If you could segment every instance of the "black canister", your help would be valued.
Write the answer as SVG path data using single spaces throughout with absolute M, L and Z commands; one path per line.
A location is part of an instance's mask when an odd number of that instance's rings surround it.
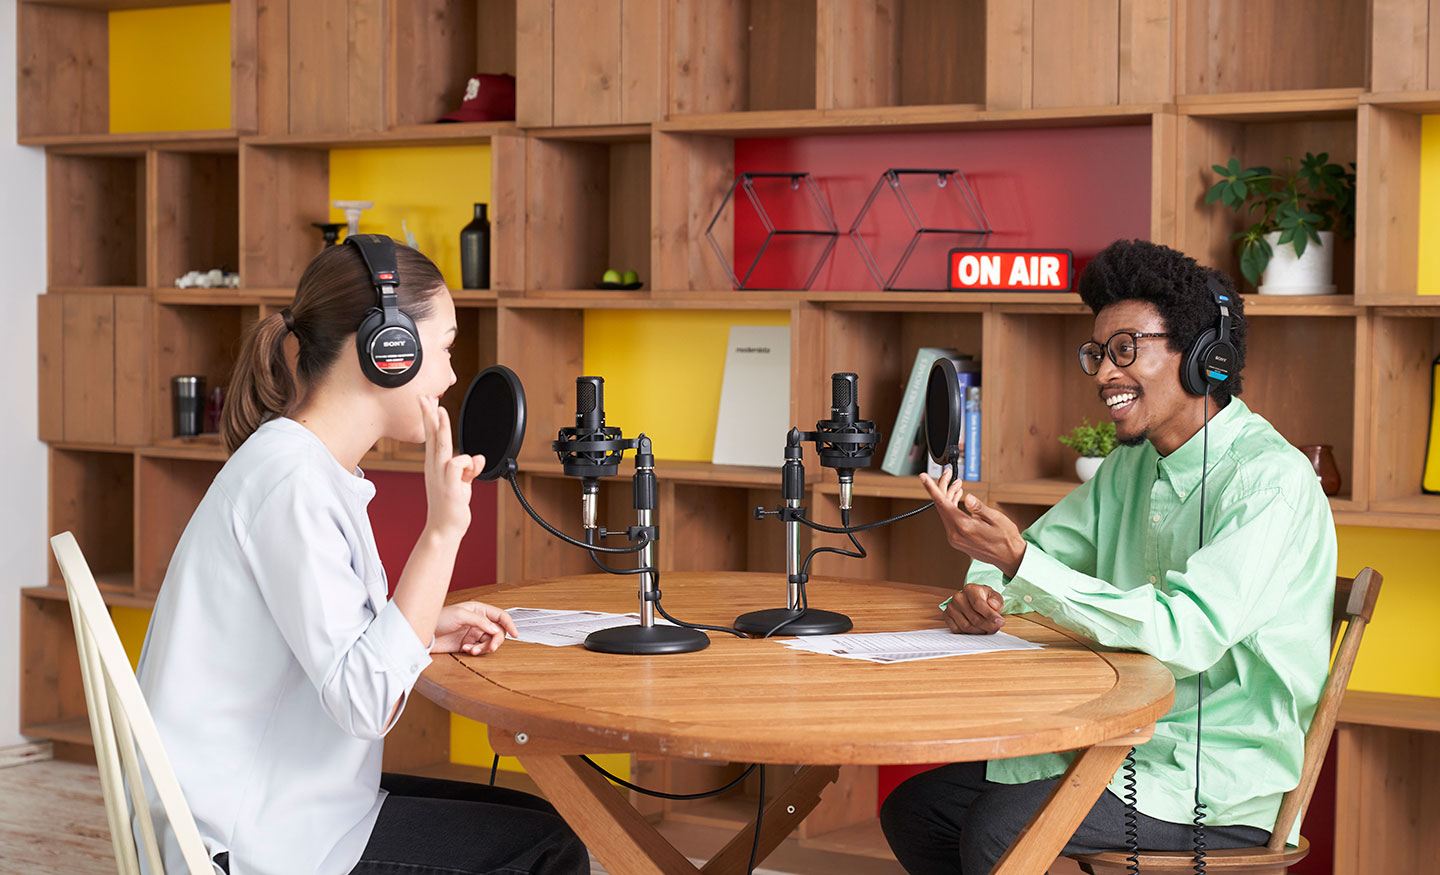
M 172 380 L 172 399 L 174 434 L 178 437 L 188 437 L 200 435 L 203 426 L 206 399 L 205 386 L 205 376 L 174 376 Z

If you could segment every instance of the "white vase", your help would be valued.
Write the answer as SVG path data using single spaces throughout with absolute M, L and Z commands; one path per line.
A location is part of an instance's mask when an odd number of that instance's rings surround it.
M 1087 481 L 1093 477 L 1104 460 L 1103 456 L 1081 456 L 1076 459 L 1075 466 L 1076 472 L 1082 482 Z
M 1262 275 L 1258 293 L 1270 295 L 1299 295 L 1332 294 L 1336 291 L 1333 274 L 1334 231 L 1319 231 L 1320 245 L 1310 241 L 1303 255 L 1297 258 L 1293 244 L 1279 244 L 1280 232 L 1272 232 L 1265 235 L 1273 250 L 1273 255 Z

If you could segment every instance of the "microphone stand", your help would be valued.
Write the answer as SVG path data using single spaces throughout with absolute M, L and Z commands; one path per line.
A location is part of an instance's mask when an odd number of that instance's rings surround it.
M 813 436 L 792 428 L 788 433 L 781 475 L 783 504 L 774 510 L 757 507 L 753 511 L 757 520 L 777 515 L 786 525 L 787 607 L 758 610 L 739 615 L 733 625 L 737 630 L 764 637 L 781 626 L 791 635 L 839 634 L 849 630 L 854 626 L 849 617 L 840 613 L 810 608 L 802 602 L 803 586 L 809 579 L 802 563 L 799 530 L 806 508 L 801 505 L 804 495 L 804 471 L 801 442 Z
M 623 533 L 630 541 L 641 543 L 637 568 L 639 579 L 639 625 L 623 625 L 589 633 L 583 645 L 589 650 L 613 654 L 642 655 L 694 652 L 709 647 L 709 638 L 696 628 L 656 624 L 655 614 L 661 595 L 655 563 L 655 544 L 659 537 L 658 526 L 654 522 L 658 491 L 651 441 L 643 432 L 637 439 L 616 441 L 625 445 L 619 449 L 636 449 L 633 483 L 636 524 L 621 532 L 609 532 L 595 524 L 593 492 L 587 492 L 589 515 L 586 522 L 586 541 Z M 587 477 L 587 485 L 594 481 L 598 492 L 598 481 Z

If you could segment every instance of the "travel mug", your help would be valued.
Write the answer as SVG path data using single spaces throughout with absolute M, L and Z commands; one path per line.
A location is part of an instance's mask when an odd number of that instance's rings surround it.
M 187 437 L 200 435 L 203 426 L 205 407 L 205 376 L 174 376 L 172 380 L 172 397 L 174 434 L 178 437 Z

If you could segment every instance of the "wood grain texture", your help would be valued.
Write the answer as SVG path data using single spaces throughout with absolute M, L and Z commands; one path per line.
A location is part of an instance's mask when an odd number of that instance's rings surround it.
M 416 688 L 456 713 L 536 737 L 627 747 L 637 752 L 749 762 L 866 764 L 968 760 L 1074 749 L 1123 735 L 1160 717 L 1172 698 L 1173 678 L 1156 662 L 1138 654 L 1096 653 L 1065 632 L 1024 622 L 1010 631 L 1047 644 L 1045 650 L 967 657 L 963 673 L 953 660 L 881 666 L 797 652 L 776 643 L 716 637 L 705 651 L 663 659 L 632 659 L 567 648 L 514 644 L 483 660 L 447 657 L 435 660 Z M 772 606 L 775 579 L 767 574 L 676 572 L 661 581 L 671 614 L 698 622 L 728 622 L 737 612 Z M 817 579 L 833 606 L 852 615 L 857 631 L 941 627 L 933 589 L 888 585 Z M 486 589 L 485 599 L 529 606 L 632 611 L 633 586 L 581 576 Z M 1042 681 L 1018 689 L 997 679 L 1019 673 Z M 770 695 L 757 702 L 752 692 L 761 677 Z M 909 715 L 902 725 L 892 719 L 897 712 Z
M 38 388 L 37 395 L 37 436 L 43 441 L 59 441 L 64 439 L 64 299 L 63 295 L 37 295 L 37 316 L 38 334 L 37 357 Z
M 749 0 L 748 62 L 749 70 L 748 109 L 758 111 L 816 108 L 817 102 L 817 0 Z
M 1358 112 L 1356 295 L 1363 297 L 1393 293 L 1414 293 L 1417 280 L 1419 201 L 1415 195 L 1420 185 L 1421 137 L 1421 116 L 1367 104 Z
M 109 132 L 109 93 L 108 19 L 106 13 L 31 3 L 18 3 L 16 11 L 18 43 L 17 117 L 19 137 Z
M 288 132 L 314 134 L 348 130 L 349 88 L 347 77 L 349 53 L 349 0 L 305 0 L 288 4 Z
M 392 89 L 388 88 L 385 62 L 389 38 L 387 32 L 389 3 L 385 0 L 350 0 L 346 20 L 346 51 L 345 82 L 347 89 L 345 131 L 378 131 L 385 128 L 388 119 L 394 116 Z M 473 32 L 473 28 L 464 28 L 466 38 Z
M 1079 753 L 1048 795 L 1040 810 L 1035 813 L 991 872 L 995 875 L 1023 875 L 1044 870 L 1056 857 L 1095 804 L 1096 800 L 1119 768 L 1129 750 L 1123 746 L 1093 747 Z
M 1363 816 L 1336 818 L 1334 872 L 1338 875 L 1361 875 L 1375 871 L 1424 872 L 1440 855 L 1440 834 L 1432 826 L 1440 820 L 1440 793 L 1432 776 L 1440 773 L 1440 734 L 1375 726 L 1345 724 L 1340 727 L 1336 771 L 1336 795 L 1350 811 L 1361 812 Z
M 1427 90 L 1431 35 L 1429 19 L 1431 0 L 1371 0 L 1370 90 L 1377 92 Z
M 145 155 L 97 156 L 47 155 L 47 239 L 49 255 L 48 283 L 52 286 L 136 286 L 145 285 Z
M 622 0 L 619 69 L 620 99 L 620 124 L 650 123 L 662 119 L 666 96 L 666 78 L 663 74 L 662 60 L 665 55 L 664 0 Z
M 528 139 L 516 136 L 498 136 L 491 139 L 491 193 L 492 205 L 491 228 L 491 287 L 497 291 L 519 291 L 526 287 L 526 268 L 525 251 L 527 218 L 525 196 L 527 176 L 526 152 Z
M 63 329 L 67 342 L 64 346 L 64 406 L 65 440 L 70 441 L 112 444 L 115 440 L 115 327 L 114 298 L 107 295 L 67 295 L 63 303 Z
M 751 108 L 748 104 L 750 70 L 747 61 L 748 3 L 744 0 L 668 0 L 671 55 L 669 59 L 669 115 L 742 111 Z
M 554 0 L 524 0 L 516 6 L 516 32 L 517 124 L 521 127 L 546 127 L 554 125 Z
M 1174 45 L 1172 7 L 1170 0 L 1119 0 L 1118 77 L 1118 104 L 1168 103 L 1174 98 L 1172 45 Z
M 985 105 L 992 110 L 1031 108 L 1034 94 L 1034 8 L 1031 2 L 988 4 L 986 15 L 986 36 Z
M 147 390 L 151 384 L 153 301 L 149 296 L 117 295 L 114 300 L 115 345 L 114 358 L 114 388 L 115 442 L 122 445 L 139 446 L 149 441 L 150 396 Z
M 266 46 L 266 51 L 258 52 L 255 77 L 256 131 L 264 135 L 281 135 L 290 133 L 289 122 L 289 0 L 253 0 L 256 4 L 256 26 L 258 44 Z
M 558 9 L 554 22 L 554 124 L 558 126 L 619 124 L 621 120 L 620 94 L 621 0 L 577 0 Z
M 1108 105 L 1118 103 L 1120 39 L 1120 0 L 1033 0 L 1033 107 Z
M 329 200 L 329 155 L 322 150 L 270 148 L 244 146 L 240 154 L 239 185 L 245 193 L 239 208 L 241 270 L 243 284 L 253 288 L 294 288 L 305 266 L 319 248 L 318 232 L 309 224 L 327 215 L 324 206 Z
M 818 105 L 821 109 L 895 105 L 901 103 L 901 0 L 819 0 L 818 11 L 817 63 L 819 70 L 820 101 Z
M 1367 5 L 1347 0 L 1319 0 L 1309 5 L 1307 16 L 1296 17 L 1286 0 L 1247 0 L 1243 4 L 1222 0 L 1194 0 L 1185 5 L 1185 66 L 1178 83 L 1181 94 L 1220 93 L 1363 86 L 1368 75 Z
M 393 36 L 389 45 L 392 64 L 388 77 L 392 126 L 431 124 L 443 115 L 460 109 L 469 77 L 478 72 L 514 74 L 515 4 L 478 3 L 473 0 L 408 0 L 393 4 Z M 483 39 L 485 50 L 476 49 Z M 504 56 L 508 44 L 509 58 Z
M 986 103 L 986 21 L 988 4 L 981 0 L 901 0 L 899 11 L 900 20 L 899 53 L 900 69 L 899 103 L 903 105 L 982 104 Z

